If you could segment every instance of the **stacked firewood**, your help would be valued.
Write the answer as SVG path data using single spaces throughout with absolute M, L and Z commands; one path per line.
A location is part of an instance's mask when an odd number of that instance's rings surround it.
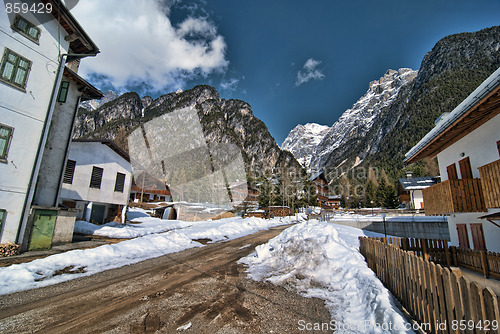
M 4 244 L 0 244 L 0 257 L 6 257 L 15 255 L 19 254 L 20 246 L 13 243 L 8 243 Z

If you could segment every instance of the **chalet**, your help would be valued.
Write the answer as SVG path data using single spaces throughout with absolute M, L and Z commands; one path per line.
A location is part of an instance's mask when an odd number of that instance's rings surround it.
M 405 162 L 412 163 L 426 157 L 437 157 L 442 182 L 422 190 L 426 215 L 449 215 L 448 220 L 452 244 L 466 248 L 485 249 L 496 252 L 500 252 L 500 225 L 495 219 L 500 211 L 500 67 L 448 115 L 444 116 L 428 134 L 406 154 Z
M 399 178 L 398 186 L 399 202 L 406 205 L 408 209 L 413 209 L 417 210 L 424 209 L 423 189 L 427 188 L 437 183 L 440 178 L 427 176 L 423 177 L 413 177 L 411 173 L 407 173 L 407 178 Z
M 1 55 L 0 74 L 0 243 L 11 242 L 21 244 L 23 249 L 49 248 L 52 243 L 53 232 L 57 233 L 59 224 L 75 224 L 69 211 L 64 212 L 57 208 L 63 171 L 71 140 L 72 130 L 78 104 L 82 100 L 100 98 L 102 93 L 77 75 L 80 59 L 100 53 L 98 48 L 60 0 L 27 1 L 13 0 L 8 3 L 21 9 L 21 4 L 28 4 L 27 8 L 37 8 L 38 13 L 1 10 L 0 15 L 1 32 L 0 37 Z
M 96 223 L 103 223 L 114 220 L 120 220 L 122 208 L 128 203 L 132 178 L 132 168 L 128 154 L 118 147 L 110 140 L 73 140 L 70 150 L 64 174 L 60 198 L 62 205 L 77 210 L 77 218 Z
M 329 188 L 328 183 L 325 176 L 323 172 L 318 172 L 314 174 L 308 179 L 313 182 L 312 183 L 315 188 L 318 202 L 318 206 L 325 209 L 339 209 L 340 205 L 341 197 L 338 195 L 333 195 L 329 194 Z

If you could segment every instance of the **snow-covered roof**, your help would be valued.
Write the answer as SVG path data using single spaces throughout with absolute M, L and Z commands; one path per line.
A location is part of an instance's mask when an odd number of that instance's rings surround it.
M 426 149 L 447 131 L 455 126 L 458 122 L 463 120 L 467 113 L 470 111 L 487 96 L 500 87 L 500 67 L 464 100 L 448 115 L 442 118 L 443 119 L 412 148 L 405 155 L 405 162 L 414 162 L 422 158 L 431 155 L 429 154 L 421 154 Z M 462 136 L 452 135 L 443 142 L 446 143 L 454 142 L 463 137 L 463 132 Z M 444 144 L 442 143 L 438 143 L 436 147 L 431 150 L 431 153 L 438 153 L 440 152 L 439 148 Z

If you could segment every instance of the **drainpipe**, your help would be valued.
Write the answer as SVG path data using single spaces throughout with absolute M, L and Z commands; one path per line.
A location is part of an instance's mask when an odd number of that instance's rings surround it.
M 34 165 L 31 174 L 30 181 L 28 185 L 27 194 L 25 198 L 21 219 L 21 223 L 18 229 L 16 237 L 16 243 L 21 244 L 25 244 L 27 240 L 25 240 L 27 236 L 27 224 L 31 209 L 31 205 L 33 198 L 42 158 L 49 131 L 56 100 L 65 66 L 68 57 L 79 57 L 81 58 L 89 56 L 96 56 L 97 53 L 93 54 L 62 54 L 60 57 L 59 64 L 48 107 L 42 133 L 40 138 Z

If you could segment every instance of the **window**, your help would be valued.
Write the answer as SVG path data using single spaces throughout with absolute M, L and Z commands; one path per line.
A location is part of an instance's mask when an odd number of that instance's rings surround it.
M 0 162 L 2 162 L 6 163 L 7 161 L 7 157 L 11 139 L 12 138 L 13 128 L 0 124 Z
M 6 217 L 6 210 L 2 209 L 0 209 L 0 232 L 1 230 L 3 225 Z
M 117 192 L 122 192 L 122 194 L 124 190 L 124 186 L 126 175 L 122 173 L 117 172 L 114 191 Z
M 474 249 L 477 250 L 486 250 L 485 243 L 483 228 L 481 223 L 476 223 L 472 224 L 472 222 L 470 225 Z
M 57 101 L 61 103 L 65 103 L 66 101 L 69 89 L 69 85 L 70 83 L 66 81 L 62 81 L 64 82 L 61 82 L 61 85 Z
M 497 149 L 500 157 L 500 141 L 497 141 Z
M 101 188 L 101 184 L 103 172 L 103 168 L 101 168 L 93 166 L 90 184 L 90 188 L 95 188 L 99 189 Z
M 66 166 L 63 177 L 63 183 L 72 184 L 74 174 L 76 163 L 76 161 L 72 160 L 68 160 L 66 164 Z
M 15 18 L 14 24 L 13 24 L 12 28 L 20 33 L 29 39 L 37 43 L 38 43 L 39 38 L 40 34 L 40 29 L 35 26 L 35 25 L 28 21 L 26 19 L 19 15 L 18 14 Z
M 23 89 L 25 88 L 29 71 L 31 67 L 32 62 L 27 59 L 22 57 L 9 49 L 5 49 L 1 64 L 0 71 L 0 79 L 10 84 Z

